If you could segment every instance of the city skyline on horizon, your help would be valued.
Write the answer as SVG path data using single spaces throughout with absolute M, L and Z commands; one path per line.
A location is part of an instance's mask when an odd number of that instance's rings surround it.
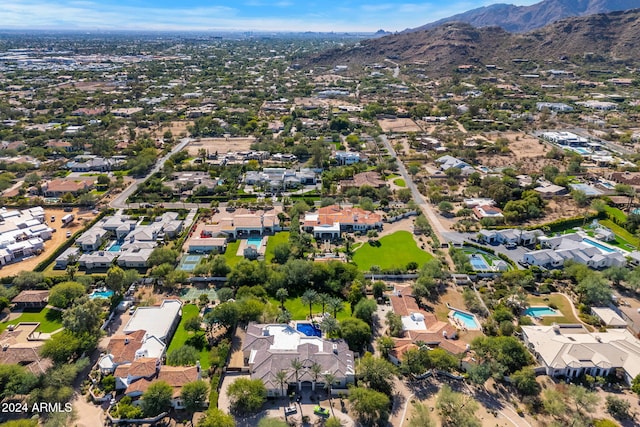
M 500 2 L 495 0 L 430 0 L 418 2 L 395 3 L 388 0 L 346 0 L 334 5 L 313 1 L 304 3 L 287 0 L 242 0 L 234 3 L 226 1 L 187 0 L 177 3 L 167 0 L 106 0 L 99 2 L 88 0 L 15 0 L 0 9 L 0 29 L 9 30 L 87 30 L 197 31 L 338 32 L 374 32 L 379 30 L 398 31 L 419 26 L 466 11 Z M 542 0 L 513 0 L 507 3 L 518 5 L 532 5 Z

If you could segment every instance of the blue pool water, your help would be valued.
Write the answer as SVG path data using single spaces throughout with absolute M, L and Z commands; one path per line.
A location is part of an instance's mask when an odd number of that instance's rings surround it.
M 590 154 L 590 150 L 589 150 L 585 148 L 577 147 L 573 147 L 573 150 L 579 153 L 584 155 L 586 154 Z
M 474 315 L 454 310 L 452 317 L 457 320 L 461 322 L 468 329 L 476 329 L 474 330 L 480 329 L 480 326 L 476 319 Z
M 296 329 L 300 332 L 304 334 L 304 335 L 311 336 L 321 337 L 322 333 L 320 329 L 309 323 L 297 323 L 296 325 Z
M 553 316 L 559 316 L 562 314 L 557 311 L 547 306 L 541 306 L 537 307 L 529 307 L 524 311 L 525 315 L 534 317 Z
M 490 270 L 489 266 L 482 256 L 478 254 L 471 254 L 469 257 L 470 262 L 474 270 Z
M 616 251 L 595 241 L 588 238 L 583 238 L 583 242 L 609 253 L 615 252 Z
M 115 293 L 111 290 L 106 290 L 104 291 L 93 291 L 89 296 L 90 299 L 100 298 L 105 299 L 109 298 Z
M 121 244 L 116 242 L 117 243 L 115 243 L 109 247 L 108 251 L 113 252 L 121 251 L 120 250 L 122 245 Z
M 262 241 L 262 239 L 261 237 L 257 237 L 257 238 L 252 237 L 247 239 L 247 244 L 250 245 L 251 245 L 259 249 Z

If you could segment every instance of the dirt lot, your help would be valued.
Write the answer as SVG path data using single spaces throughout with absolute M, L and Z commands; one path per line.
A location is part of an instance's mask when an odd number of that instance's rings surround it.
M 64 242 L 67 240 L 66 233 L 68 230 L 74 233 L 79 229 L 87 222 L 96 217 L 92 212 L 86 210 L 81 212 L 75 207 L 72 212 L 77 219 L 68 226 L 62 227 L 61 218 L 68 213 L 61 209 L 57 209 L 45 208 L 45 220 L 50 227 L 58 230 L 52 236 L 50 240 L 45 241 L 45 251 L 40 255 L 26 259 L 26 260 L 5 266 L 0 269 L 0 277 L 6 277 L 15 275 L 22 271 L 32 271 L 37 265 L 54 251 Z M 50 221 L 52 216 L 55 216 L 55 222 Z
M 197 156 L 200 149 L 204 149 L 212 153 L 216 152 L 223 154 L 228 152 L 245 151 L 249 150 L 251 145 L 256 139 L 252 137 L 247 138 L 202 138 L 192 142 L 186 147 L 190 156 Z
M 481 163 L 489 167 L 499 167 L 516 166 L 524 173 L 540 172 L 545 165 L 552 164 L 558 164 L 558 161 L 547 159 L 543 156 L 551 149 L 546 144 L 542 143 L 536 138 L 520 132 L 505 132 L 490 138 L 494 140 L 499 137 L 503 137 L 509 139 L 509 148 L 511 152 L 505 155 L 484 154 L 477 157 Z
M 411 119 L 407 118 L 399 118 L 395 119 L 385 119 L 377 120 L 384 133 L 391 132 L 422 132 L 421 128 Z
M 162 138 L 165 131 L 169 130 L 172 132 L 174 138 L 180 138 L 188 135 L 188 131 L 187 128 L 193 125 L 193 121 L 175 121 L 168 123 L 163 123 L 159 128 L 155 127 L 145 130 L 149 132 L 151 137 L 158 138 Z

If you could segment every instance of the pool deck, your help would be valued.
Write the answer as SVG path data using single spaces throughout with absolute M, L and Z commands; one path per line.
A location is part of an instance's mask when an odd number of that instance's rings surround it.
M 539 317 L 558 317 L 563 315 L 559 310 L 551 308 L 552 307 L 546 306 L 531 306 L 526 309 L 525 310 L 525 314 L 528 316 L 536 318 Z M 550 310 L 554 312 L 554 314 L 538 314 L 528 313 L 526 312 L 530 309 L 541 309 Z
M 449 322 L 454 326 L 464 331 L 478 331 L 482 329 L 481 324 L 476 315 L 468 311 L 455 308 L 454 307 L 448 306 L 450 309 L 448 316 Z M 477 326 L 476 328 L 470 328 L 464 323 L 453 317 L 455 312 L 462 313 L 473 317 Z
M 260 256 L 264 256 L 266 251 L 268 236 L 263 236 L 261 240 L 260 244 L 257 249 L 258 253 Z M 244 250 L 249 246 L 248 244 L 248 240 L 246 239 L 241 239 L 240 244 L 237 251 L 236 256 L 244 257 Z

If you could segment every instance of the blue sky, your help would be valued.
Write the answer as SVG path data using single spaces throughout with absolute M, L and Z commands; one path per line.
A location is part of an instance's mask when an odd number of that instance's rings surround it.
M 230 1 L 208 0 L 0 0 L 0 29 L 68 29 L 99 30 L 116 29 L 139 30 L 194 30 L 319 31 L 375 31 L 379 29 L 397 31 L 417 26 L 475 8 L 501 2 L 527 6 L 542 0 L 429 0 L 425 1 L 409 0 L 240 0 Z

